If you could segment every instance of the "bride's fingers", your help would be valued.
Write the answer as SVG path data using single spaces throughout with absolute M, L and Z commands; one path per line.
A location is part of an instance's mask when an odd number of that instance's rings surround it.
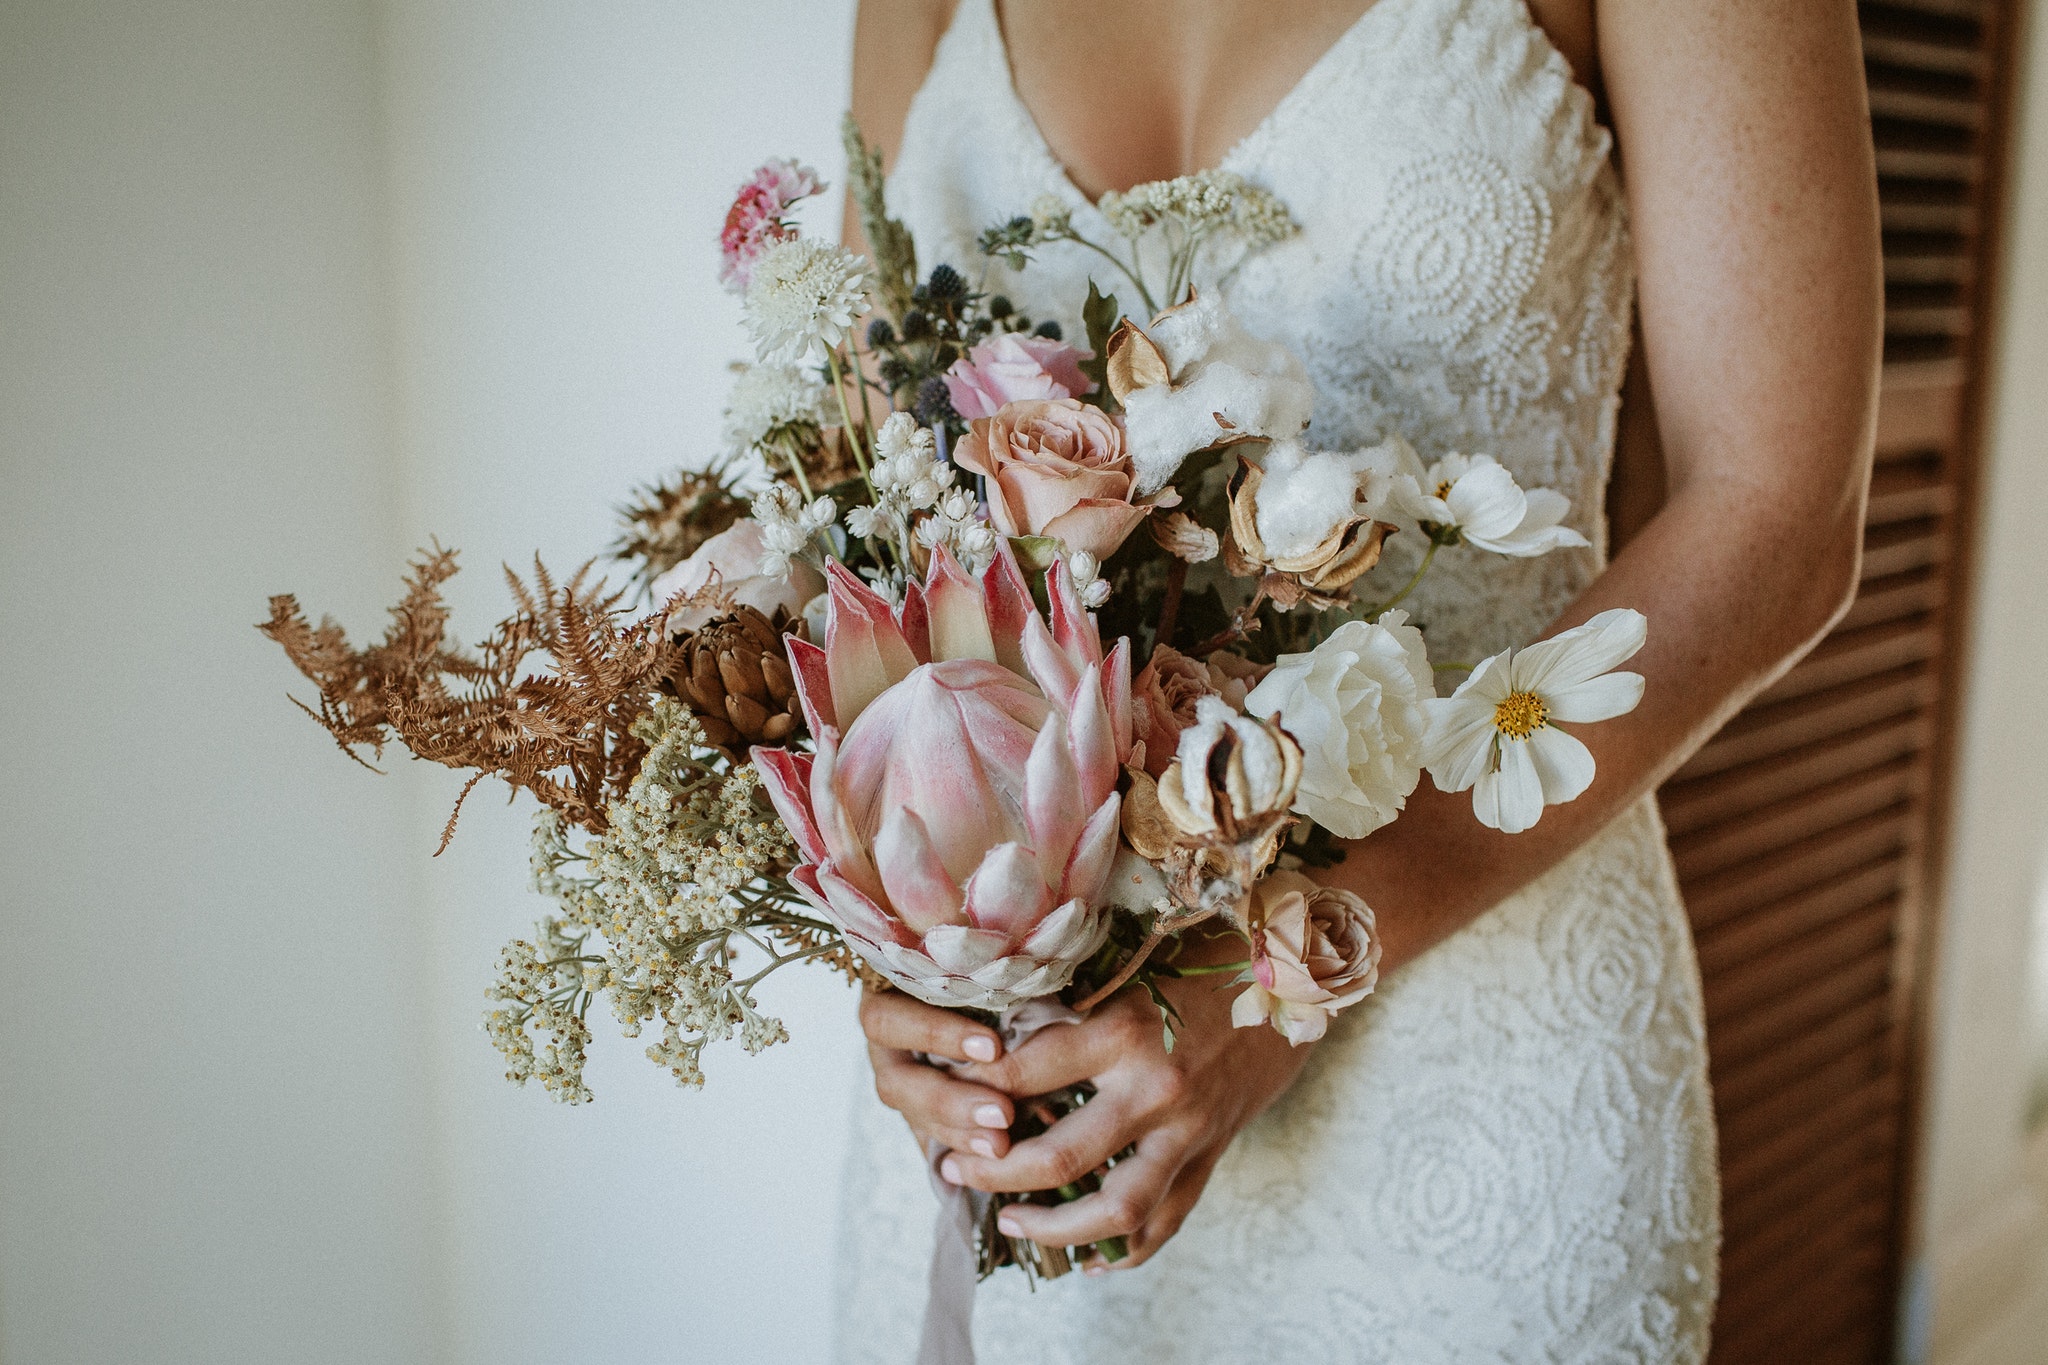
M 1014 1117 L 1013 1100 L 1001 1092 L 953 1077 L 902 1052 L 870 1046 L 877 1095 L 885 1105 L 905 1115 L 916 1130 L 937 1134 L 948 1131 L 965 1135 L 979 1130 L 1006 1139 L 993 1144 L 998 1157 L 1007 1150 L 1006 1132 Z M 973 1151 L 965 1139 L 947 1145 Z
M 1140 1114 L 1117 1094 L 1105 1092 L 1059 1120 L 1042 1134 L 1017 1143 L 1003 1159 L 991 1160 L 957 1152 L 946 1158 L 941 1171 L 948 1180 L 986 1191 L 1021 1192 L 1056 1189 L 1093 1171 L 1137 1137 Z
M 918 1052 L 962 1062 L 994 1062 L 1002 1053 L 1001 1041 L 995 1031 L 952 1010 L 940 1009 L 894 991 L 864 993 L 859 1012 L 861 1027 L 872 1044 L 904 1052 Z
M 1019 1204 L 1007 1207 L 998 1218 L 1005 1231 L 1051 1245 L 1077 1246 L 1133 1233 L 1145 1226 L 1170 1189 L 1186 1155 L 1186 1145 L 1179 1135 L 1163 1129 L 1147 1133 L 1132 1156 L 1116 1163 L 1104 1178 L 1100 1189 L 1079 1199 L 1054 1206 Z
M 1083 1022 L 1046 1027 L 997 1062 L 966 1067 L 963 1075 L 1016 1096 L 1040 1095 L 1099 1077 L 1118 1063 L 1142 1054 L 1147 1045 L 1155 1053 L 1159 1051 L 1159 1029 L 1156 1013 L 1147 1021 L 1120 1003 L 1112 1004 Z
M 1085 1267 L 1091 1274 L 1100 1269 L 1128 1269 L 1143 1264 L 1174 1236 L 1197 1203 L 1224 1149 L 1220 1145 L 1192 1155 L 1181 1168 L 1163 1197 L 1153 1208 L 1142 1226 L 1126 1238 L 1128 1255 L 1122 1260 L 1111 1264 L 1097 1256 Z

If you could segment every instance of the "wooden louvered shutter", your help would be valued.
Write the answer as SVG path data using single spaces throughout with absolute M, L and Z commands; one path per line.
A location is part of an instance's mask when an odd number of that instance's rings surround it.
M 2002 0 L 1888 0 L 1860 5 L 1883 212 L 1887 314 L 1883 399 L 1860 594 L 1848 616 L 1814 652 L 1735 720 L 1665 787 L 1662 800 L 1703 966 L 1723 1170 L 1723 1292 L 1712 1359 L 1716 1363 L 1888 1361 L 1894 1315 L 1930 877 L 1946 764 L 1947 699 L 1957 644 L 1961 528 L 1971 464 L 1979 350 L 2007 34 Z

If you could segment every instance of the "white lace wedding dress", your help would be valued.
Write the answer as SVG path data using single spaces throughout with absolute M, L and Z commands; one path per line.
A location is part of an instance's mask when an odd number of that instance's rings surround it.
M 1101 1277 L 1070 1276 L 1030 1293 L 1021 1275 L 999 1274 L 979 1289 L 974 1333 L 981 1362 L 1120 1362 L 1695 1362 L 1704 1355 L 1717 1281 L 1717 1181 L 1697 965 L 1654 802 L 1647 799 L 1557 868 L 1400 973 L 1337 1022 L 1292 1089 L 1235 1141 L 1179 1235 L 1143 1268 Z M 1424 453 L 1489 451 L 1527 483 L 1561 488 L 1594 548 L 1526 560 L 1454 551 L 1417 596 L 1434 657 L 1469 660 L 1535 638 L 1603 566 L 1603 509 L 1633 284 L 1623 203 L 1593 103 L 1518 0 L 1378 0 L 1222 164 L 1276 192 L 1304 230 L 1252 259 L 1227 284 L 1227 299 L 1249 328 L 1296 350 L 1318 386 L 1312 445 L 1350 448 L 1399 430 Z M 908 121 L 890 195 L 929 265 L 945 260 L 977 277 L 976 233 L 1054 193 L 1092 237 L 1109 231 L 1057 163 L 1015 92 L 991 0 L 963 0 Z M 838 1289 L 841 1359 L 895 1365 L 915 1354 L 934 1210 L 923 1167 L 901 1120 L 868 1097 L 860 1102 L 849 1172 Z M 1076 334 L 1090 254 L 1055 246 L 1020 277 L 996 266 L 989 285 Z M 1416 551 L 1394 539 L 1382 575 L 1402 575 Z

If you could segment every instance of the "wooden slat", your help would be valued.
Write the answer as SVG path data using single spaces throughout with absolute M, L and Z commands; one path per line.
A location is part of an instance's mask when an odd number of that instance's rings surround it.
M 1746 1151 L 1866 1084 L 1885 1075 L 1888 1053 L 1881 1039 L 1854 1049 L 1830 1061 L 1794 1085 L 1756 1104 L 1720 1113 L 1721 1132 L 1730 1147 Z
M 1738 1112 L 1774 1092 L 1796 1084 L 1803 1077 L 1851 1049 L 1874 1040 L 1889 1048 L 1890 1032 L 1896 1022 L 1890 999 L 1879 997 L 1840 1014 L 1738 1067 L 1714 1070 L 1713 1089 L 1717 1108 L 1730 1113 Z
M 1866 531 L 1861 575 L 1868 581 L 1942 563 L 1947 557 L 1952 546 L 1945 521 L 1937 517 L 1925 517 L 1872 527 Z
M 1724 1201 L 1734 1209 L 1745 1194 L 1798 1164 L 1812 1153 L 1872 1131 L 1873 1123 L 1889 1120 L 1900 1094 L 1900 1077 L 1889 1072 L 1848 1093 L 1793 1128 L 1772 1136 L 1768 1142 L 1739 1151 L 1724 1151 L 1723 1179 Z
M 1805 985 L 1840 971 L 1849 976 L 1853 967 L 1874 960 L 1888 961 L 1895 932 L 1896 904 L 1887 899 L 1842 916 L 1837 922 L 1788 942 L 1777 950 L 1718 973 L 1705 984 L 1706 1011 L 1710 1025 L 1774 1000 L 1783 999 Z
M 1768 705 L 1879 675 L 1932 658 L 1939 651 L 1940 633 L 1932 617 L 1915 617 L 1832 634 L 1758 699 Z
M 1909 713 L 1860 726 L 1792 751 L 1695 780 L 1669 783 L 1659 795 L 1665 823 L 1673 838 L 1690 835 L 1721 822 L 1739 819 L 1776 802 L 1819 788 L 1827 783 L 1920 751 L 1932 737 L 1930 719 L 1923 714 Z
M 1888 1164 L 1876 1155 L 1874 1143 L 1860 1143 L 1855 1150 L 1819 1154 L 1834 1159 L 1797 1172 L 1801 1179 L 1774 1190 L 1776 1205 L 1755 1211 L 1757 1220 L 1733 1223 L 1724 1264 L 1725 1305 L 1750 1318 L 1767 1317 L 1772 1307 L 1822 1280 L 1829 1268 L 1849 1257 L 1886 1219 Z
M 1815 1027 L 1874 998 L 1890 999 L 1892 987 L 1892 963 L 1871 958 L 1824 981 L 1809 983 L 1766 1006 L 1725 1021 L 1710 1029 L 1710 1055 L 1716 1066 L 1739 1067 L 1770 1052 L 1800 1030 Z
M 1677 773 L 1676 780 L 1688 780 L 1802 747 L 1872 721 L 1911 712 L 1927 705 L 1935 695 L 1936 681 L 1927 668 L 1914 666 L 1859 680 L 1835 689 L 1791 699 L 1778 705 L 1754 706 L 1736 718 Z
M 1845 875 L 1829 879 L 1799 895 L 1768 903 L 1749 913 L 1726 921 L 1699 935 L 1699 953 L 1702 969 L 1719 977 L 1749 960 L 1878 903 L 1894 901 L 1904 886 L 1905 864 L 1901 857 L 1879 860 Z
M 1696 929 L 1710 928 L 1737 915 L 1793 895 L 1830 878 L 1839 877 L 1870 864 L 1885 860 L 1912 844 L 1918 836 L 1916 813 L 1909 807 L 1895 807 L 1872 814 L 1741 867 L 1698 880 L 1687 888 L 1687 904 Z
M 1844 631 L 1916 614 L 1934 612 L 1946 603 L 1949 586 L 1948 580 L 1933 568 L 1925 568 L 1872 580 L 1861 585 L 1856 597 L 1837 628 Z
M 1873 527 L 1945 516 L 1953 509 L 1955 492 L 1938 455 L 1924 454 L 1889 463 L 1873 471 L 1865 524 Z
M 1876 811 L 1887 809 L 1918 796 L 1924 784 L 1921 766 L 1910 758 L 1901 758 L 1795 795 L 1671 842 L 1674 856 L 1682 878 L 1705 877 L 1736 864 L 1798 843 Z

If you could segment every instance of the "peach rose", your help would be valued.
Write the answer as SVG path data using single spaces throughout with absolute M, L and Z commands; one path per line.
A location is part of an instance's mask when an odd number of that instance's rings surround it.
M 1150 505 L 1132 505 L 1132 474 L 1120 421 L 1071 398 L 1011 402 L 991 417 L 976 420 L 954 451 L 955 462 L 986 477 L 991 520 L 1008 536 L 1048 536 L 1060 539 L 1069 551 L 1086 551 L 1105 561 L 1146 516 Z
M 1181 731 L 1194 722 L 1197 702 L 1204 696 L 1218 696 L 1235 711 L 1243 711 L 1248 692 L 1262 678 L 1267 668 L 1225 651 L 1214 651 L 1205 663 L 1164 645 L 1156 646 L 1148 663 L 1133 681 L 1133 711 L 1134 737 L 1144 743 L 1144 769 L 1156 779 L 1163 774 L 1176 755 Z
M 1322 1038 L 1333 1015 L 1369 994 L 1376 984 L 1381 950 L 1371 909 L 1353 893 L 1319 885 L 1300 873 L 1276 869 L 1255 887 L 1252 971 L 1255 980 L 1233 1004 L 1233 1024 L 1242 1028 L 1269 1021 L 1295 1045 Z

